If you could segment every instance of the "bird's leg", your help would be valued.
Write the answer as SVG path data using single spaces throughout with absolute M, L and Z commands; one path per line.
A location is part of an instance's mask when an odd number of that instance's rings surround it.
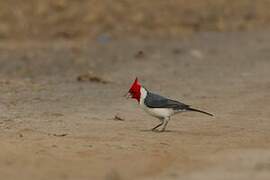
M 164 119 L 160 119 L 161 121 L 162 122 L 153 128 L 152 127 L 152 131 L 154 131 L 159 127 L 164 124 Z
M 153 128 L 152 127 L 152 131 L 154 131 L 159 127 L 162 125 L 163 125 L 164 122 L 162 122 L 156 126 Z
M 170 119 L 170 117 L 166 117 L 168 118 L 164 118 L 164 125 L 161 131 L 162 132 L 164 132 L 168 123 Z

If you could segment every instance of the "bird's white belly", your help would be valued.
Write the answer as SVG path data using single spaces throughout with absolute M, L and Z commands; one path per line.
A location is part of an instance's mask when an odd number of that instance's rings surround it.
M 146 89 L 145 91 L 142 87 L 141 89 L 141 94 L 140 101 L 139 103 L 142 108 L 148 113 L 153 116 L 159 118 L 167 118 L 173 115 L 176 112 L 172 109 L 166 108 L 151 108 L 147 107 L 144 103 L 145 97 L 146 99 L 147 94 Z
M 175 112 L 171 109 L 163 108 L 149 108 L 145 106 L 144 107 L 143 109 L 148 113 L 151 115 L 159 118 L 161 117 L 165 118 L 163 117 L 169 117 L 173 115 L 174 113 Z

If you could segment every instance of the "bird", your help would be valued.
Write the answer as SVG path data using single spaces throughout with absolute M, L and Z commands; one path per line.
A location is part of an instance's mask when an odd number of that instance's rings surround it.
M 197 109 L 193 108 L 189 105 L 183 103 L 176 100 L 173 100 L 168 98 L 151 92 L 139 83 L 138 78 L 136 77 L 128 92 L 125 94 L 126 98 L 132 98 L 136 100 L 142 109 L 143 109 L 149 114 L 159 119 L 160 123 L 151 129 L 153 131 L 160 132 L 164 132 L 172 116 L 181 112 L 186 112 L 190 111 L 197 112 L 205 114 L 209 116 L 213 116 L 213 114 Z M 161 126 L 162 126 L 161 129 L 157 129 Z

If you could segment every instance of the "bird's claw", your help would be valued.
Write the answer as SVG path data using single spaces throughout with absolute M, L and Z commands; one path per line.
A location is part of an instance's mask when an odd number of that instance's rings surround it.
M 156 132 L 158 133 L 159 131 L 159 133 L 164 132 L 165 132 L 165 129 L 160 129 L 162 130 L 156 129 L 151 129 L 151 131 Z

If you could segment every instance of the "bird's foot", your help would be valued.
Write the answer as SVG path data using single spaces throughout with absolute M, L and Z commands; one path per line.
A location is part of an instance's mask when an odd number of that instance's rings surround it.
M 160 131 L 156 128 L 152 128 L 151 131 L 156 132 Z
M 165 132 L 165 129 L 151 129 L 151 131 L 159 133 L 164 132 Z

